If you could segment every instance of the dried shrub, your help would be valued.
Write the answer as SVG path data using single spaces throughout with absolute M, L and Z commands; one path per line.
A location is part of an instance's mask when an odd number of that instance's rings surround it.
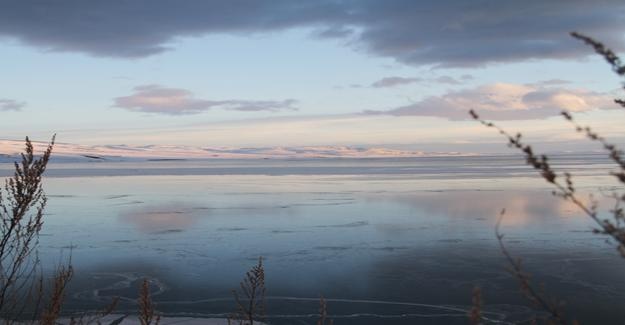
M 504 235 L 500 231 L 501 222 L 505 214 L 503 209 L 496 224 L 495 233 L 497 239 L 502 253 L 505 257 L 509 265 L 508 270 L 517 280 L 520 286 L 520 291 L 526 299 L 527 299 L 535 306 L 547 312 L 547 316 L 542 318 L 549 324 L 567 324 L 562 308 L 564 305 L 564 301 L 548 297 L 543 288 L 535 288 L 531 281 L 531 275 L 522 269 L 522 260 L 519 258 L 514 258 L 509 252 L 503 242 Z
M 481 289 L 477 286 L 473 288 L 472 307 L 468 314 L 469 320 L 471 325 L 480 325 L 482 320 L 482 306 Z
M 592 38 L 576 32 L 572 32 L 571 36 L 593 47 L 596 53 L 603 57 L 608 63 L 612 68 L 615 73 L 620 76 L 625 76 L 625 66 L 617 55 L 610 49 L 600 42 L 597 41 Z M 625 108 L 625 100 L 621 99 L 616 99 L 613 101 L 621 106 Z M 625 89 L 625 85 L 623 85 L 624 90 Z
M 237 290 L 233 290 L 233 293 L 237 310 L 228 320 L 229 324 L 233 321 L 243 325 L 253 325 L 255 321 L 258 323 L 264 319 L 265 315 L 265 275 L 262 261 L 262 257 L 260 257 L 257 264 L 251 270 L 247 272 L 245 278 L 240 284 L 241 293 L 243 297 L 240 296 Z
M 487 127 L 495 129 L 506 138 L 510 147 L 517 149 L 525 156 L 526 163 L 539 172 L 544 180 L 555 187 L 553 194 L 576 205 L 580 210 L 594 221 L 598 227 L 594 229 L 595 233 L 609 236 L 616 244 L 617 249 L 621 256 L 625 258 L 625 214 L 621 206 L 625 201 L 625 193 L 614 190 L 612 196 L 615 202 L 614 207 L 609 210 L 610 218 L 604 218 L 600 216 L 598 202 L 591 193 L 589 197 L 589 203 L 585 203 L 576 190 L 572 174 L 567 172 L 559 174 L 552 168 L 546 155 L 539 155 L 535 153 L 530 145 L 523 142 L 521 133 L 513 135 L 491 122 L 482 119 L 474 110 L 469 110 L 471 117 Z M 509 270 L 520 283 L 522 294 L 538 307 L 548 314 L 546 321 L 550 324 L 568 324 L 562 311 L 563 302 L 554 299 L 547 299 L 544 290 L 539 291 L 531 284 L 530 275 L 522 270 L 520 259 L 513 258 L 506 248 L 503 241 L 504 236 L 500 231 L 500 222 L 504 214 L 502 210 L 502 214 L 496 226 L 495 233 L 502 252 L 509 264 Z M 562 114 L 565 119 L 572 124 L 577 132 L 584 134 L 587 138 L 600 144 L 607 152 L 609 157 L 616 165 L 618 171 L 609 173 L 625 186 L 625 161 L 622 151 L 588 126 L 582 126 L 575 121 L 571 113 L 563 110 Z M 595 51 L 605 59 L 618 76 L 625 77 L 625 67 L 620 59 L 615 53 L 600 42 L 579 33 L 573 32 L 571 36 L 593 47 Z M 625 107 L 625 101 L 621 99 L 614 99 L 616 104 Z M 578 324 L 574 320 L 571 324 Z
M 333 320 L 329 319 L 328 318 L 327 308 L 327 304 L 323 296 L 320 297 L 319 318 L 317 322 L 317 325 L 333 325 Z
M 554 194 L 574 204 L 598 225 L 594 232 L 610 236 L 617 244 L 617 248 L 622 256 L 625 257 L 625 214 L 620 206 L 625 200 L 625 194 L 614 192 L 615 207 L 610 210 L 612 219 L 600 218 L 598 208 L 598 202 L 590 195 L 590 204 L 586 204 L 576 191 L 572 175 L 568 172 L 558 176 L 549 163 L 547 155 L 536 155 L 531 146 L 522 142 L 522 136 L 519 132 L 514 136 L 493 123 L 483 120 L 475 111 L 470 110 L 470 115 L 476 120 L 487 127 L 494 128 L 501 134 L 507 138 L 510 147 L 518 149 L 526 157 L 526 163 L 538 171 L 544 179 L 555 187 Z M 590 140 L 599 142 L 608 153 L 609 158 L 617 165 L 619 171 L 610 173 L 621 183 L 625 185 L 625 161 L 622 151 L 595 132 L 588 126 L 581 126 L 575 122 L 571 113 L 563 110 L 562 114 L 566 120 L 573 124 L 576 131 L 585 134 Z M 578 33 L 572 33 L 573 37 L 580 39 L 593 46 L 598 53 L 603 56 L 611 64 L 614 71 L 620 76 L 625 75 L 625 68 L 618 57 L 601 43 Z
M 25 151 L 21 155 L 21 162 L 14 162 L 15 170 L 13 176 L 7 179 L 4 186 L 0 191 L 0 314 L 6 321 L 20 317 L 25 308 L 30 305 L 39 306 L 42 297 L 43 279 L 37 275 L 39 260 L 36 253 L 43 222 L 43 215 L 47 200 L 42 187 L 42 176 L 45 171 L 52 152 L 54 141 L 54 136 L 47 148 L 40 157 L 36 158 L 33 146 L 29 138 L 25 138 Z
M 54 325 L 59 317 L 64 300 L 67 286 L 73 275 L 73 270 L 71 263 L 67 266 L 60 266 L 53 280 L 52 292 L 51 292 L 48 304 L 42 313 L 40 324 L 45 325 Z
M 145 278 L 140 286 L 138 302 L 139 308 L 139 320 L 142 325 L 158 325 L 160 321 L 160 315 L 156 314 L 156 310 L 151 298 L 149 287 L 149 281 Z
M 97 324 L 101 324 L 103 318 L 112 314 L 115 310 L 120 300 L 118 296 L 112 300 L 110 304 L 106 306 L 102 309 L 96 312 L 91 313 L 86 313 L 78 317 L 74 316 L 70 317 L 69 325 L 76 325 Z M 109 323 L 109 325 L 114 325 L 119 324 L 128 316 L 123 315 Z
M 35 154 L 34 147 L 28 137 L 25 141 L 25 149 L 20 162 L 15 162 L 15 171 L 13 176 L 5 181 L 5 185 L 0 191 L 0 313 L 3 323 L 37 323 L 45 325 L 52 325 L 58 322 L 64 302 L 68 285 L 74 273 L 70 260 L 65 264 L 60 265 L 49 282 L 44 280 L 37 254 L 40 232 L 42 228 L 44 211 L 47 201 L 42 185 L 42 178 L 52 153 L 55 137 L 53 137 L 47 148 L 38 158 Z M 94 315 L 77 318 L 71 317 L 69 324 L 83 324 L 98 323 L 102 317 L 111 313 L 117 304 L 115 299 L 112 304 Z M 26 311 L 31 312 L 30 316 L 24 315 Z

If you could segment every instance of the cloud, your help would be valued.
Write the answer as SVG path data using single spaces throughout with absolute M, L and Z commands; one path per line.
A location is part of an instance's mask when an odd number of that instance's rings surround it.
M 558 115 L 563 110 L 581 112 L 596 109 L 609 109 L 615 107 L 610 95 L 584 90 L 547 87 L 538 85 L 524 85 L 504 83 L 496 83 L 475 88 L 449 92 L 445 95 L 429 97 L 413 104 L 384 111 L 366 111 L 365 114 L 385 114 L 399 116 L 430 116 L 446 118 L 452 120 L 469 119 L 468 110 L 473 109 L 486 119 L 499 120 L 516 120 L 541 119 Z
M 461 81 L 457 80 L 452 77 L 448 76 L 443 76 L 439 77 L 432 80 L 438 83 L 453 85 L 461 85 L 462 83 Z
M 195 114 L 215 108 L 238 111 L 266 111 L 297 110 L 294 106 L 296 100 L 290 99 L 281 101 L 259 100 L 211 100 L 197 99 L 189 90 L 174 88 L 168 88 L 157 85 L 145 85 L 135 87 L 132 95 L 114 98 L 114 106 L 126 109 L 131 111 L 177 115 Z
M 355 32 L 353 29 L 342 26 L 333 26 L 328 28 L 320 29 L 313 33 L 313 35 L 321 39 L 328 38 L 344 38 L 349 37 L 355 34 Z
M 548 80 L 541 81 L 535 84 L 539 85 L 552 86 L 561 85 L 570 84 L 573 82 L 561 79 L 550 79 Z
M 589 49 L 567 36 L 568 32 L 576 30 L 598 37 L 617 50 L 625 48 L 623 33 L 625 29 L 625 2 L 619 0 L 523 1 L 507 1 L 485 0 L 468 2 L 464 0 L 436 1 L 393 0 L 385 1 L 325 0 L 311 1 L 267 0 L 230 0 L 214 1 L 190 0 L 182 2 L 170 0 L 102 1 L 63 0 L 50 2 L 30 1 L 4 1 L 0 17 L 0 34 L 47 50 L 80 52 L 98 56 L 125 58 L 138 58 L 161 53 L 172 48 L 172 43 L 180 38 L 216 34 L 238 34 L 263 33 L 295 28 L 310 28 L 317 37 L 349 39 L 346 43 L 378 56 L 393 58 L 408 65 L 473 66 L 496 62 L 506 62 L 532 59 L 580 57 L 591 54 Z
M 372 83 L 370 87 L 379 88 L 391 87 L 395 86 L 408 84 L 415 83 L 422 81 L 422 79 L 420 78 L 414 78 L 394 77 L 386 77 Z
M 19 111 L 27 104 L 24 102 L 19 102 L 14 100 L 8 99 L 0 99 L 0 111 Z
M 371 84 L 371 87 L 376 88 L 386 88 L 409 84 L 418 83 L 435 83 L 453 85 L 460 85 L 464 83 L 461 81 L 467 81 L 472 79 L 472 76 L 468 75 L 462 75 L 459 80 L 449 76 L 443 76 L 432 78 L 426 78 L 428 79 L 414 77 L 412 78 L 395 76 L 391 77 L 386 77 L 376 81 Z

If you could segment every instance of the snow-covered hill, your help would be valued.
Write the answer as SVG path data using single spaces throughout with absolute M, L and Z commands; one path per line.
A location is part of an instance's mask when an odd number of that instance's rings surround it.
M 62 143 L 57 143 L 54 147 L 54 159 L 64 161 L 104 160 L 111 161 L 144 160 L 173 159 L 257 159 L 290 158 L 367 158 L 439 156 L 461 155 L 453 152 L 437 153 L 430 153 L 419 151 L 410 151 L 382 148 L 371 148 L 340 146 L 271 147 L 251 148 L 217 147 L 200 147 L 155 145 L 139 146 L 117 145 L 100 145 L 92 146 Z M 0 162 L 14 161 L 24 149 L 24 142 L 13 140 L 0 140 Z M 39 152 L 44 150 L 47 143 L 41 142 L 33 142 L 35 149 Z

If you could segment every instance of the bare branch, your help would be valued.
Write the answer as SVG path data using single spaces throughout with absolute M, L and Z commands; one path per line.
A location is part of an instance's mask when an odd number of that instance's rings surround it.
M 45 171 L 53 149 L 55 137 L 53 137 L 47 148 L 40 157 L 35 158 L 34 147 L 28 137 L 25 141 L 25 149 L 21 156 L 21 161 L 14 163 L 15 170 L 13 177 L 6 180 L 4 186 L 0 191 L 0 313 L 6 318 L 16 319 L 25 308 L 29 302 L 38 308 L 42 290 L 41 281 L 36 282 L 39 262 L 36 252 L 39 240 L 39 236 L 43 223 L 43 214 L 47 201 L 42 186 L 42 176 Z M 39 287 L 33 292 L 39 282 Z
M 592 38 L 576 32 L 572 32 L 571 36 L 577 39 L 582 41 L 588 45 L 592 46 L 597 54 L 601 55 L 610 65 L 615 73 L 620 76 L 625 76 L 625 66 L 617 55 L 610 49 L 600 42 L 599 42 Z M 619 105 L 625 108 L 625 100 L 619 99 L 615 99 L 614 102 Z
M 139 318 L 141 325 L 158 325 L 160 321 L 160 315 L 157 315 L 156 312 L 155 307 L 151 299 L 149 287 L 149 283 L 148 279 L 144 279 L 140 287 L 138 303 L 139 303 Z
M 527 299 L 535 305 L 545 311 L 549 314 L 548 319 L 550 322 L 554 322 L 558 324 L 566 324 L 566 321 L 560 307 L 563 304 L 559 302 L 552 302 L 534 288 L 530 280 L 530 275 L 524 272 L 521 264 L 521 260 L 517 258 L 513 258 L 505 246 L 503 240 L 504 236 L 500 231 L 501 222 L 505 215 L 505 209 L 501 211 L 501 212 L 495 227 L 495 234 L 499 244 L 501 252 L 505 257 L 509 265 L 509 271 L 518 281 L 520 285 L 520 290 Z
M 244 297 L 241 298 L 236 290 L 233 290 L 233 293 L 237 307 L 237 310 L 231 319 L 239 321 L 238 322 L 243 325 L 253 325 L 255 321 L 262 321 L 265 315 L 265 279 L 264 270 L 262 262 L 262 257 L 260 257 L 257 265 L 247 272 L 244 279 L 240 284 L 240 288 Z

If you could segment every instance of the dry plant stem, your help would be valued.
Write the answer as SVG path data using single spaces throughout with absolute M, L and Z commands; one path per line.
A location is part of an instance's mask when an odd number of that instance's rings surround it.
M 595 132 L 589 126 L 583 127 L 575 122 L 572 116 L 569 112 L 563 111 L 562 114 L 566 120 L 573 124 L 577 132 L 584 133 L 586 137 L 593 141 L 599 142 L 608 153 L 610 158 L 619 168 L 619 172 L 612 172 L 611 175 L 615 176 L 621 184 L 625 184 L 625 159 L 623 159 L 623 152 L 614 145 L 608 142 L 606 139 Z M 618 249 L 622 256 L 625 257 L 625 226 L 624 228 L 625 214 L 620 204 L 625 201 L 625 195 L 618 195 L 614 192 L 612 196 L 615 201 L 615 207 L 611 210 L 613 221 L 605 219 L 600 221 L 603 229 L 595 230 L 596 232 L 609 235 L 619 243 Z M 596 205 L 588 209 L 596 214 Z
M 239 293 L 233 289 L 233 293 L 237 307 L 237 310 L 234 316 L 234 319 L 239 321 L 240 324 L 249 325 L 253 325 L 255 321 L 262 321 L 265 315 L 265 279 L 264 270 L 262 262 L 262 257 L 260 257 L 257 265 L 247 272 L 245 278 L 240 284 L 240 288 L 242 292 L 243 298 L 239 298 Z
M 160 321 L 160 316 L 156 314 L 155 308 L 150 296 L 149 285 L 149 281 L 146 279 L 144 279 L 140 288 L 138 303 L 139 303 L 139 318 L 141 325 L 158 325 Z
M 625 195 L 619 195 L 612 193 L 616 203 L 614 209 L 610 211 L 612 214 L 612 220 L 605 219 L 601 220 L 597 217 L 597 204 L 593 199 L 591 207 L 588 208 L 578 202 L 573 201 L 579 207 L 602 227 L 595 230 L 595 232 L 611 236 L 618 244 L 618 249 L 622 257 L 625 257 L 625 215 L 620 205 L 625 199 Z M 577 132 L 582 133 L 589 139 L 593 141 L 599 142 L 608 153 L 610 158 L 616 163 L 620 170 L 611 174 L 615 176 L 621 184 L 625 184 L 625 159 L 623 159 L 623 151 L 619 149 L 597 133 L 592 130 L 589 126 L 583 126 L 575 122 L 571 114 L 564 110 L 562 113 L 566 120 L 573 124 Z M 586 43 L 594 48 L 595 52 L 602 56 L 610 65 L 615 73 L 621 77 L 625 77 L 625 66 L 617 55 L 611 50 L 599 42 L 587 36 L 575 32 L 570 35 Z M 625 101 L 617 98 L 615 102 L 625 108 Z M 570 185 L 570 192 L 574 192 L 574 188 Z M 568 176 L 566 181 L 570 180 L 570 176 Z
M 563 183 L 551 167 L 545 155 L 538 156 L 533 151 L 530 145 L 524 144 L 521 140 L 521 134 L 512 135 L 493 123 L 482 120 L 474 110 L 470 110 L 470 115 L 486 127 L 493 128 L 508 139 L 510 147 L 520 150 L 526 158 L 526 163 L 536 169 L 547 182 L 552 184 L 556 189 L 553 193 L 573 203 L 599 226 L 594 232 L 609 236 L 616 241 L 618 250 L 622 257 L 625 257 L 625 213 L 621 207 L 621 203 L 625 202 L 625 195 L 618 195 L 614 191 L 615 207 L 610 211 L 612 214 L 612 220 L 600 218 L 598 212 L 598 202 L 590 195 L 590 204 L 586 204 L 579 198 L 574 185 L 571 174 L 565 172 Z M 556 321 L 564 325 L 564 320 L 558 308 L 558 304 L 551 304 L 533 289 L 530 283 L 528 275 L 522 272 L 520 260 L 516 260 L 509 254 L 503 242 L 503 236 L 499 230 L 501 219 L 503 212 L 496 226 L 496 234 L 501 250 L 512 267 L 510 271 L 521 282 L 521 289 L 524 295 L 550 314 L 551 322 Z M 576 131 L 583 134 L 592 141 L 599 142 L 608 153 L 610 158 L 619 167 L 619 171 L 611 174 L 617 177 L 620 183 L 625 184 L 625 159 L 623 159 L 623 152 L 589 127 L 576 123 L 569 112 L 563 110 L 562 114 L 568 121 L 574 125 Z M 596 53 L 603 57 L 618 76 L 625 77 L 625 66 L 615 53 L 600 42 L 579 33 L 573 32 L 571 36 L 593 47 Z M 614 102 L 625 108 L 625 100 L 615 98 Z M 575 320 L 572 324 L 578 324 Z
M 592 46 L 597 54 L 601 55 L 611 66 L 613 70 L 617 75 L 621 76 L 625 76 L 625 66 L 617 55 L 610 49 L 600 42 L 597 41 L 592 38 L 576 32 L 572 32 L 571 36 L 577 39 L 582 41 L 588 45 Z M 614 102 L 625 108 L 625 100 L 621 99 L 615 99 Z
M 43 299 L 44 281 L 43 276 L 39 275 L 36 281 L 36 290 L 32 290 L 29 293 L 29 299 L 26 301 L 34 301 L 34 305 L 33 312 L 31 317 L 33 320 L 39 318 L 39 314 L 41 306 Z M 41 274 L 44 272 L 39 272 Z
M 556 188 L 555 194 L 573 203 L 588 216 L 598 224 L 600 228 L 595 230 L 595 232 L 611 236 L 618 244 L 618 250 L 623 257 L 625 257 L 625 228 L 620 226 L 623 219 L 622 214 L 622 210 L 615 210 L 614 221 L 599 218 L 596 201 L 591 198 L 591 205 L 587 206 L 578 196 L 572 180 L 572 175 L 568 173 L 564 173 L 565 183 L 560 182 L 556 174 L 549 164 L 548 159 L 545 155 L 537 156 L 533 151 L 530 145 L 524 144 L 521 140 L 521 133 L 514 136 L 504 130 L 491 122 L 481 119 L 475 111 L 469 110 L 472 117 L 487 127 L 494 128 L 501 134 L 508 138 L 510 146 L 518 149 L 525 155 L 527 164 L 539 171 L 542 177 Z
M 318 321 L 317 320 L 317 325 L 333 325 L 333 320 L 329 319 L 327 319 L 328 315 L 327 310 L 327 304 L 323 296 L 321 296 L 320 299 L 320 304 L 319 313 L 320 317 Z
M 621 183 L 625 184 L 625 160 L 623 157 L 623 152 L 614 145 L 608 142 L 606 139 L 595 132 L 588 126 L 583 127 L 583 126 L 575 122 L 572 115 L 568 111 L 564 111 L 561 113 L 564 117 L 564 118 L 572 124 L 577 132 L 582 133 L 589 139 L 593 141 L 599 142 L 606 151 L 608 151 L 610 159 L 618 165 L 620 172 L 616 173 L 612 173 Z
M 471 325 L 477 325 L 481 324 L 482 317 L 481 313 L 482 309 L 482 305 L 481 290 L 480 288 L 476 286 L 473 290 L 472 303 L 472 307 L 470 311 L 469 312 L 469 320 Z
M 503 240 L 504 236 L 500 231 L 501 222 L 505 214 L 505 210 L 502 210 L 495 227 L 495 234 L 499 244 L 502 253 L 510 266 L 509 270 L 512 275 L 519 281 L 520 289 L 524 296 L 534 304 L 545 311 L 549 314 L 548 322 L 559 324 L 567 324 L 564 316 L 559 307 L 560 303 L 554 302 L 550 302 L 532 286 L 529 275 L 523 271 L 520 258 L 514 259 L 505 246 Z
M 59 266 L 51 283 L 49 295 L 44 288 L 44 281 L 37 254 L 38 239 L 43 223 L 43 212 L 47 201 L 42 186 L 42 176 L 45 171 L 51 155 L 54 143 L 54 137 L 40 158 L 35 158 L 34 147 L 27 137 L 25 141 L 25 152 L 21 154 L 21 161 L 15 163 L 15 171 L 13 176 L 5 181 L 4 187 L 0 189 L 0 313 L 4 323 L 28 323 L 28 321 L 15 321 L 27 310 L 32 310 L 31 320 L 40 324 L 49 325 L 55 324 L 60 315 L 64 300 L 67 286 L 73 275 L 71 260 L 65 265 Z M 81 324 L 96 322 L 104 315 L 110 314 L 116 305 L 116 300 L 100 314 L 90 319 L 79 318 Z M 72 324 L 78 324 L 73 319 Z
M 42 188 L 42 176 L 45 170 L 51 154 L 54 142 L 54 136 L 47 149 L 40 158 L 35 158 L 33 145 L 27 137 L 25 141 L 25 152 L 21 154 L 21 162 L 15 162 L 15 171 L 13 176 L 5 181 L 5 185 L 0 191 L 0 312 L 5 318 L 16 317 L 19 312 L 23 310 L 26 303 L 34 303 L 30 299 L 38 300 L 37 295 L 33 298 L 33 288 L 38 283 L 34 279 L 39 261 L 36 254 L 39 235 L 43 222 L 43 213 L 47 200 Z M 41 294 L 41 286 L 37 291 Z
M 67 267 L 63 266 L 59 267 L 55 276 L 52 291 L 50 296 L 50 300 L 45 310 L 43 311 L 40 323 L 43 325 L 54 325 L 59 317 L 64 300 L 66 288 L 73 275 L 73 269 L 70 262 Z
M 115 297 L 110 304 L 106 306 L 101 310 L 94 313 L 84 314 L 77 318 L 73 316 L 70 320 L 70 325 L 98 324 L 102 324 L 101 323 L 102 318 L 111 314 L 116 308 L 120 300 L 119 297 Z M 117 319 L 120 321 L 122 320 L 127 316 L 123 316 Z M 113 324 L 118 320 L 114 320 L 110 325 Z

